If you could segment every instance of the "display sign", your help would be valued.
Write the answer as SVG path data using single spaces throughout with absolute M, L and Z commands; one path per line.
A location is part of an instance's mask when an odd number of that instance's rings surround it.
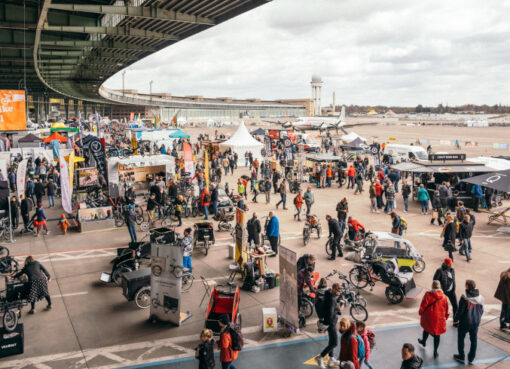
M 95 186 L 99 185 L 98 173 L 98 169 L 93 167 L 94 168 L 88 168 L 78 169 L 78 185 L 80 188 L 83 187 Z
M 24 159 L 18 165 L 16 176 L 17 184 L 17 190 L 18 198 L 21 199 L 21 195 L 25 193 L 25 181 L 27 169 L 27 166 L 28 160 Z
M 288 324 L 296 328 L 299 328 L 298 303 L 297 272 L 297 257 L 295 252 L 283 246 L 279 246 L 279 269 L 281 278 L 280 289 L 280 317 Z
M 433 161 L 461 161 L 466 160 L 466 154 L 429 154 L 428 156 L 428 160 Z
M 93 136 L 89 136 L 91 137 L 89 143 L 89 149 L 96 163 L 97 168 L 104 178 L 108 178 L 106 159 L 104 148 L 99 138 Z
M 26 113 L 25 90 L 0 90 L 0 131 L 21 130 L 26 130 Z

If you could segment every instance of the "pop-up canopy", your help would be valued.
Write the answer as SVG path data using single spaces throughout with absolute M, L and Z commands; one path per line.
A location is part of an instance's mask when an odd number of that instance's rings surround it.
M 67 142 L 67 138 L 66 138 L 58 133 L 59 132 L 54 132 L 52 135 L 45 139 L 44 138 L 44 143 L 49 143 L 54 140 L 58 140 L 60 142 Z
M 242 122 L 237 130 L 230 139 L 219 144 L 220 150 L 224 151 L 230 149 L 238 154 L 238 166 L 244 166 L 245 162 L 244 157 L 245 153 L 250 151 L 253 153 L 253 157 L 262 160 L 262 156 L 261 151 L 264 145 L 253 137 Z

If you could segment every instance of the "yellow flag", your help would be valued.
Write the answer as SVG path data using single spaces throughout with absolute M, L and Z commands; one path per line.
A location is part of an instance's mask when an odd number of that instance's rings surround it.
M 204 151 L 204 168 L 205 166 L 204 173 L 206 185 L 207 190 L 209 190 L 209 159 L 207 151 Z
M 69 177 L 71 193 L 72 193 L 74 176 L 74 169 L 75 155 L 74 150 L 72 150 L 69 156 L 69 161 L 68 159 L 69 165 Z

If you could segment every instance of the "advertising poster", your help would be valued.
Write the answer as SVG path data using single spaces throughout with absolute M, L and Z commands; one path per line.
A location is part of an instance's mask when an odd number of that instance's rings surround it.
M 61 173 L 60 177 L 60 181 L 62 200 L 62 206 L 67 213 L 72 214 L 72 192 L 71 187 L 69 181 L 69 173 L 67 163 L 62 155 L 61 155 L 59 159 L 60 173 Z
M 190 145 L 186 142 L 184 143 L 183 144 L 183 156 L 185 168 L 185 172 L 191 177 L 193 177 L 195 173 L 194 172 L 194 166 L 192 149 Z
M 17 174 L 16 172 L 16 177 L 17 185 L 16 183 L 17 189 L 18 199 L 20 199 L 21 195 L 25 193 L 25 180 L 26 176 L 27 164 L 28 161 L 26 159 L 21 161 L 18 165 Z
M 295 252 L 281 245 L 279 248 L 280 284 L 280 315 L 286 323 L 294 327 L 299 327 L 298 306 L 297 274 L 297 258 Z
M 78 169 L 78 185 L 80 188 L 84 187 L 95 186 L 99 184 L 98 176 L 98 172 L 97 168 L 85 168 L 81 169 Z
M 235 230 L 235 250 L 234 259 L 242 269 L 245 261 L 247 261 L 247 233 L 245 225 L 246 225 L 246 212 L 238 208 L 237 207 L 236 212 L 235 223 L 236 221 Z
M 21 130 L 26 130 L 26 113 L 25 90 L 0 90 L 0 131 Z

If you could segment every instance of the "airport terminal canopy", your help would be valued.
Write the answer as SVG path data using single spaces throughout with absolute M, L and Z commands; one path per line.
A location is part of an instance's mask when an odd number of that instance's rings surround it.
M 243 122 L 242 121 L 239 127 L 232 137 L 228 140 L 220 144 L 220 150 L 223 151 L 230 149 L 238 154 L 239 158 L 237 164 L 240 166 L 244 166 L 245 163 L 244 156 L 246 152 L 250 151 L 253 153 L 254 159 L 257 158 L 262 161 L 262 156 L 261 151 L 264 145 L 258 141 L 251 135 Z

